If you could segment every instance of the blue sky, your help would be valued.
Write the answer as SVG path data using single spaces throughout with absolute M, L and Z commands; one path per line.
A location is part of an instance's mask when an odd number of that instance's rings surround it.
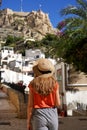
M 7 0 L 2 0 L 2 4 L 1 8 L 0 6 L 1 10 L 7 8 L 9 8 L 15 11 L 21 11 L 21 1 L 22 1 L 22 10 L 25 12 L 31 12 L 32 10 L 37 11 L 39 9 L 41 9 L 44 13 L 48 13 L 49 14 L 49 18 L 54 28 L 55 27 L 56 27 L 58 23 L 59 22 L 65 18 L 65 17 L 60 16 L 60 10 L 68 6 L 69 5 L 76 5 L 76 0 Z

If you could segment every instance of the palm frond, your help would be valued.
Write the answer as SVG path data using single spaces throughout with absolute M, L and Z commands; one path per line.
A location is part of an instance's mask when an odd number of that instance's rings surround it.
M 71 15 L 72 14 L 78 16 L 78 17 L 87 18 L 87 10 L 82 9 L 84 8 L 72 6 L 69 6 L 65 8 L 60 11 L 60 14 L 63 15 Z
M 68 6 L 60 11 L 60 15 L 64 16 L 63 15 L 73 14 L 72 10 L 74 10 L 78 8 L 74 6 Z
M 82 8 L 85 10 L 87 10 L 87 0 L 76 0 L 77 2 L 81 7 Z
M 70 28 L 76 27 L 81 25 L 83 21 L 81 21 L 83 20 L 77 17 L 71 17 L 64 19 L 64 20 L 59 23 L 58 22 L 57 28 L 61 30 L 64 28 L 65 28 L 72 27 Z

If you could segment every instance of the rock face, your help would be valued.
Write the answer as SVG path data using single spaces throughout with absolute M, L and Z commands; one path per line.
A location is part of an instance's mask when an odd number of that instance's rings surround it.
M 3 9 L 5 10 L 0 10 L 0 36 L 3 38 L 7 37 L 7 35 L 21 36 L 25 38 L 32 38 L 36 40 L 41 40 L 47 33 L 51 33 L 51 34 L 55 33 L 55 29 L 53 28 L 49 19 L 49 18 L 48 14 L 46 14 L 40 10 L 36 11 L 28 12 L 17 12 L 13 11 L 10 9 Z
M 87 74 L 83 73 L 84 72 L 76 71 L 75 69 L 71 64 L 69 67 L 68 76 L 68 80 L 69 84 L 85 84 L 87 85 Z M 83 85 L 83 86 L 84 86 L 85 85 Z

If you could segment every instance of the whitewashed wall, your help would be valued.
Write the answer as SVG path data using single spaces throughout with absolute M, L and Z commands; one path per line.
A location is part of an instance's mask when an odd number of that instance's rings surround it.
M 72 110 L 74 109 L 83 110 L 87 110 L 87 88 L 83 90 L 79 90 L 75 92 L 69 92 L 71 91 L 66 92 L 66 99 L 68 114 L 71 115 L 72 115 Z
M 23 80 L 24 84 L 28 85 L 29 83 L 33 78 L 32 76 L 26 75 L 21 74 L 23 73 L 18 73 L 10 70 L 8 69 L 4 69 L 4 72 L 2 72 L 1 77 L 2 77 L 4 81 L 12 83 L 12 82 L 16 83 L 20 81 L 21 80 Z

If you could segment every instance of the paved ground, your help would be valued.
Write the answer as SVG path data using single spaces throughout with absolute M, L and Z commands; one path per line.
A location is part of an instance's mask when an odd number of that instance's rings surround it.
M 87 130 L 87 117 L 63 117 L 65 118 L 60 118 L 59 121 L 59 130 Z
M 26 119 L 21 119 L 13 118 L 11 119 L 0 119 L 0 130 L 27 130 L 26 125 Z
M 87 117 L 72 117 L 74 118 L 70 117 L 63 117 L 65 118 L 60 118 L 59 121 L 59 130 L 87 130 Z M 21 119 L 13 118 L 11 119 L 0 119 L 0 130 L 27 130 L 26 125 L 26 119 Z
M 1 91 L 0 92 L 0 130 L 27 130 L 26 123 L 27 122 L 26 119 L 18 119 L 17 116 L 15 109 L 15 108 L 8 99 L 7 95 Z M 85 117 L 59 117 L 59 130 L 87 130 L 87 116 Z

